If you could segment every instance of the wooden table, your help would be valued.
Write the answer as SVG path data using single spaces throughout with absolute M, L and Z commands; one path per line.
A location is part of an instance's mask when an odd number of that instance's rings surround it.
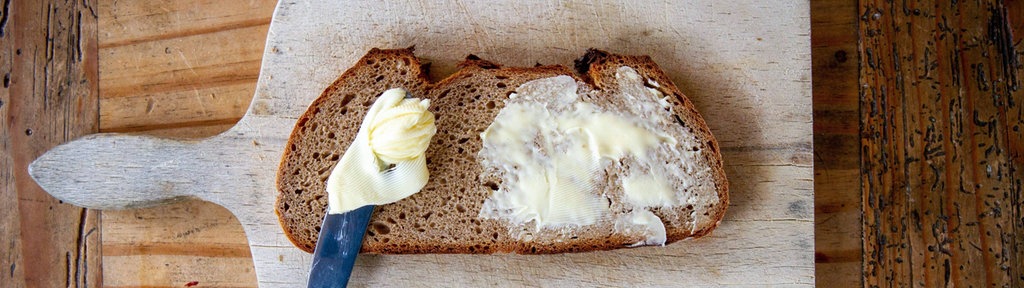
M 1019 73 L 1022 68 L 1017 50 L 1024 6 L 1006 1 L 986 1 L 945 5 L 830 0 L 811 2 L 815 131 L 815 198 L 817 282 L 828 287 L 892 285 L 994 284 L 1020 288 L 1024 283 L 1024 226 L 1021 185 L 1022 115 Z M 38 189 L 25 172 L 26 164 L 50 147 L 91 132 L 141 132 L 176 137 L 203 137 L 223 132 L 242 116 L 252 96 L 274 1 L 233 2 L 190 0 L 170 4 L 113 2 L 5 1 L 0 24 L 0 69 L 5 76 L 0 96 L 0 147 L 0 178 L 6 179 L 2 187 L 0 267 L 9 267 L 9 273 L 0 273 L 0 283 L 23 283 L 27 286 L 134 286 L 181 287 L 194 283 L 203 286 L 254 286 L 255 278 L 244 234 L 238 222 L 223 207 L 195 201 L 155 208 L 126 211 L 103 211 L 101 231 L 98 213 L 61 204 Z

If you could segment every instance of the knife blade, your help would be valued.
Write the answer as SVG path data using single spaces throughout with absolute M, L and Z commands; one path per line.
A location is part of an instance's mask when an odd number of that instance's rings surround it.
M 307 287 L 311 288 L 338 287 L 347 287 L 357 254 L 361 248 L 362 241 L 375 205 L 368 205 L 340 214 L 334 214 L 326 213 L 322 224 L 313 256 L 312 267 L 309 276 Z

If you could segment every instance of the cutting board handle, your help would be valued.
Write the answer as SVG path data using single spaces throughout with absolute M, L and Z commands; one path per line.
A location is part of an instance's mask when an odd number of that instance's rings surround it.
M 208 162 L 198 148 L 205 140 L 191 141 L 172 140 L 149 136 L 116 134 L 95 134 L 55 147 L 29 165 L 29 174 L 44 190 L 64 202 L 92 209 L 125 209 L 152 206 L 194 196 L 196 189 L 215 176 L 197 170 L 199 161 Z

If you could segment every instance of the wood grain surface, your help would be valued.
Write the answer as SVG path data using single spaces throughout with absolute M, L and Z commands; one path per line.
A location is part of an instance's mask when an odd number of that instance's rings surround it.
M 156 1 L 101 1 L 98 8 L 100 33 L 99 40 L 101 93 L 100 98 L 100 128 L 102 132 L 122 132 L 224 125 L 237 123 L 247 109 L 254 91 L 271 17 L 276 1 L 239 1 L 185 0 L 167 3 Z M 203 136 L 200 132 L 184 136 Z
M 3 76 L 0 98 L 0 147 L 0 177 L 4 182 L 0 189 L 0 262 L 0 287 L 97 287 L 101 284 L 99 212 L 62 203 L 39 188 L 30 177 L 26 168 L 32 160 L 53 146 L 98 131 L 97 19 L 95 3 L 88 1 L 3 1 L 0 19 L 0 70 Z
M 189 283 L 195 283 L 202 287 L 256 287 L 256 278 L 250 251 L 242 227 L 231 213 L 222 207 L 211 203 L 193 200 L 153 208 L 103 212 L 103 247 L 104 287 L 183 287 Z
M 1021 180 L 1024 176 L 1020 158 L 1024 110 L 1021 86 L 1020 39 L 1013 36 L 1013 27 L 1020 27 L 1021 6 L 1006 6 L 1010 1 L 965 1 L 951 4 L 895 3 L 888 1 L 862 1 L 860 7 L 860 113 L 861 179 L 864 215 L 864 286 L 983 287 L 1021 287 L 1024 283 L 1024 248 Z
M 860 189 L 859 183 L 858 114 L 858 104 L 857 1 L 812 1 L 811 17 L 812 21 L 813 93 L 815 160 L 815 249 L 817 285 L 821 287 L 853 287 L 861 285 L 861 257 L 862 253 Z
M 730 173 L 743 174 L 749 176 L 738 178 L 735 183 L 738 191 L 755 191 L 756 193 L 737 193 L 737 201 L 734 204 L 741 208 L 735 208 L 730 219 L 727 220 L 716 234 L 727 239 L 742 239 L 744 234 L 732 234 L 737 231 L 754 231 L 750 228 L 742 228 L 753 224 L 766 234 L 795 239 L 803 237 L 808 239 L 803 241 L 781 241 L 776 245 L 797 245 L 782 249 L 768 249 L 768 247 L 750 247 L 751 248 L 733 247 L 720 247 L 732 251 L 736 249 L 755 249 L 750 252 L 758 256 L 758 253 L 775 253 L 773 258 L 776 261 L 782 259 L 797 261 L 801 263 L 813 261 L 810 254 L 810 236 L 813 234 L 811 215 L 813 215 L 810 164 L 812 160 L 810 152 L 810 81 L 809 69 L 771 68 L 775 66 L 795 65 L 792 61 L 772 61 L 771 59 L 803 59 L 808 67 L 810 64 L 809 49 L 806 54 L 789 54 L 791 51 L 802 51 L 808 43 L 795 46 L 787 46 L 793 43 L 800 43 L 784 37 L 795 37 L 807 41 L 807 31 L 791 34 L 778 32 L 803 26 L 803 29 L 809 28 L 806 16 L 793 18 L 778 23 L 780 26 L 755 25 L 759 21 L 778 20 L 782 18 L 759 18 L 758 13 L 767 13 L 768 10 L 790 15 L 799 15 L 800 13 L 794 11 L 806 11 L 807 7 L 802 8 L 790 6 L 792 3 L 781 3 L 757 7 L 754 11 L 734 5 L 710 5 L 710 2 L 694 3 L 702 9 L 709 9 L 723 13 L 697 12 L 704 10 L 674 11 L 675 15 L 681 15 L 681 18 L 659 18 L 658 16 L 644 21 L 664 22 L 683 19 L 694 25 L 704 25 L 695 23 L 707 23 L 702 21 L 724 21 L 731 18 L 736 23 L 743 23 L 751 29 L 722 34 L 724 38 L 714 38 L 697 37 L 696 35 L 685 37 L 683 42 L 665 42 L 661 44 L 673 44 L 667 47 L 665 45 L 646 46 L 641 43 L 649 40 L 670 39 L 671 35 L 686 34 L 695 29 L 640 31 L 643 27 L 612 25 L 616 23 L 602 23 L 616 18 L 611 16 L 600 18 L 605 31 L 620 36 L 610 38 L 606 34 L 590 40 L 578 38 L 567 43 L 592 43 L 587 45 L 595 45 L 624 51 L 649 51 L 657 57 L 666 58 L 665 63 L 681 63 L 680 67 L 668 68 L 675 81 L 693 96 L 697 105 L 705 110 L 728 111 L 731 110 L 728 106 L 719 106 L 725 104 L 736 105 L 735 101 L 756 101 L 735 107 L 749 107 L 758 109 L 774 109 L 774 111 L 792 111 L 784 114 L 754 113 L 730 113 L 709 114 L 717 120 L 712 120 L 712 129 L 719 126 L 716 133 L 722 141 L 723 150 L 732 164 Z M 500 18 L 475 18 L 469 27 L 477 27 L 477 30 L 456 30 L 455 33 L 471 33 L 467 35 L 478 35 L 472 47 L 462 47 L 468 51 L 450 50 L 455 47 L 444 46 L 452 42 L 431 42 L 431 38 L 415 38 L 423 34 L 408 34 L 410 31 L 396 30 L 396 32 L 407 34 L 377 33 L 382 35 L 405 35 L 394 40 L 381 39 L 371 44 L 369 42 L 361 45 L 401 45 L 407 42 L 441 43 L 441 47 L 425 47 L 421 51 L 428 51 L 427 57 L 438 59 L 435 71 L 450 71 L 454 66 L 455 60 L 465 53 L 474 52 L 496 57 L 498 61 L 509 63 L 508 59 L 537 59 L 546 63 L 569 63 L 571 59 L 577 57 L 582 48 L 564 51 L 549 47 L 542 49 L 538 47 L 527 49 L 508 49 L 506 45 L 494 45 L 498 43 L 488 39 L 494 35 L 481 34 L 487 31 L 488 23 Z M 161 111 L 159 105 L 173 105 L 175 103 L 163 101 L 168 99 L 186 99 L 186 95 L 198 99 L 196 103 L 214 103 L 207 107 L 196 108 L 193 105 L 185 108 L 171 108 L 155 114 L 152 119 L 142 119 L 144 117 L 132 121 L 142 121 L 142 122 L 125 122 L 129 124 L 120 124 L 117 128 L 110 127 L 107 131 L 143 131 L 170 127 L 167 130 L 178 130 L 179 132 L 189 128 L 181 128 L 196 124 L 209 127 L 211 125 L 221 125 L 228 122 L 219 122 L 215 118 L 228 112 L 203 114 L 201 109 L 208 109 L 207 111 L 231 111 L 232 101 L 216 102 L 202 99 L 205 92 L 167 96 L 168 98 L 144 98 L 146 101 L 137 101 L 130 105 L 140 105 L 144 103 L 148 106 L 142 109 L 126 108 L 126 109 L 137 109 L 133 111 Z M 731 273 L 726 271 L 740 271 L 749 265 L 712 265 L 718 267 L 721 274 L 700 274 L 711 278 L 697 281 L 714 281 L 715 276 L 731 283 L 742 283 L 741 279 L 774 279 L 770 283 L 809 283 L 808 280 L 813 278 L 812 268 L 805 264 L 796 264 L 797 266 L 790 266 L 790 264 L 761 270 L 753 275 L 754 278 L 745 278 L 744 274 Z M 285 111 L 301 110 L 305 105 L 291 104 L 291 102 L 281 102 L 271 94 L 269 97 L 255 102 L 257 106 L 249 107 L 261 115 L 275 115 L 280 108 Z M 183 66 L 180 63 L 170 64 L 170 66 L 178 66 L 170 68 L 170 73 L 180 73 L 180 76 L 191 81 L 206 79 L 205 77 L 196 77 L 183 72 L 219 73 L 218 71 L 225 71 L 217 67 L 198 67 L 187 56 L 180 61 L 185 62 Z M 138 82 L 153 79 L 155 82 L 151 90 L 144 85 L 139 89 L 141 95 L 163 93 L 172 89 L 168 88 L 175 85 L 165 85 L 169 81 L 174 81 L 173 78 L 161 78 L 162 75 L 154 75 L 153 77 L 131 77 L 131 76 L 110 79 L 121 79 L 139 85 Z M 589 9 L 597 15 L 618 15 L 619 13 L 635 14 L 640 10 L 619 10 L 605 3 L 596 7 L 566 3 L 565 7 L 546 7 L 546 8 L 559 8 L 551 11 Z M 400 267 L 404 261 L 426 260 L 419 265 L 438 265 L 436 257 L 402 257 L 401 259 L 392 257 L 373 257 L 377 264 L 366 264 L 370 266 L 361 266 L 365 269 L 379 264 L 386 264 L 388 267 Z M 654 255 L 647 255 L 649 253 L 687 253 L 677 249 L 667 249 L 667 250 L 630 250 L 628 252 L 606 255 L 612 257 L 605 260 L 621 261 L 633 261 L 644 255 L 646 258 Z M 278 46 L 267 48 L 273 52 L 271 55 L 286 60 L 295 48 L 292 44 L 301 43 L 297 38 L 279 43 Z M 329 82 L 338 72 L 326 73 L 327 71 L 312 71 L 301 69 L 297 71 L 289 71 L 291 73 L 312 73 L 314 79 L 303 78 L 302 81 Z M 764 77 L 786 77 L 787 81 L 728 82 L 734 85 L 710 85 L 711 83 L 719 83 L 721 79 L 755 79 Z M 303 49 L 298 49 L 299 55 L 316 56 L 325 53 L 331 54 L 331 61 L 338 62 L 358 55 L 339 54 L 331 53 L 332 51 L 313 51 L 313 55 L 301 53 L 311 53 Z M 295 88 L 297 95 L 315 95 L 322 87 L 305 87 L 301 81 Z M 783 131 L 796 131 L 806 126 L 806 142 L 800 142 L 802 138 L 779 138 L 778 135 L 790 135 L 793 132 L 782 132 Z M 123 98 L 133 94 L 132 89 L 110 90 L 115 92 L 102 100 L 106 102 L 108 99 Z M 128 43 L 123 45 L 147 45 L 147 42 L 160 41 L 166 37 L 153 37 L 134 42 L 132 40 L 122 41 L 116 43 Z M 512 267 L 521 267 L 522 256 L 499 257 L 501 261 L 510 261 L 505 263 Z M 703 53 L 698 51 L 717 51 L 715 54 L 722 58 L 698 58 L 697 55 L 679 55 L 678 53 Z M 770 121 L 779 125 L 753 127 L 736 123 L 762 123 L 775 117 L 787 117 L 778 121 Z M 755 51 L 774 51 L 779 54 L 767 57 L 741 57 L 741 55 L 749 55 Z M 226 83 L 225 85 L 231 85 L 232 81 L 216 80 L 210 83 L 197 86 L 194 89 L 204 89 Z M 706 257 L 705 260 L 722 259 L 718 255 L 726 255 L 725 253 L 696 254 L 687 257 Z M 468 263 L 476 261 L 476 257 L 451 257 L 445 259 Z M 805 100 L 776 102 L 775 97 L 806 97 Z M 721 46 L 720 42 L 727 39 L 744 43 L 739 45 Z M 187 119 L 179 123 L 184 123 L 185 125 L 163 125 L 159 123 L 175 123 L 171 117 Z M 623 273 L 625 271 L 611 270 L 617 279 L 630 279 Z M 454 6 L 445 8 L 459 13 L 466 13 L 468 8 Z M 337 49 L 342 51 L 365 51 L 370 46 Z M 152 45 L 159 53 L 173 54 L 174 50 L 163 49 L 161 52 L 159 45 Z M 416 16 L 402 11 L 409 7 L 391 7 L 400 10 L 394 12 L 412 16 L 414 20 Z M 519 271 L 531 275 L 543 276 L 543 271 Z M 385 26 L 377 29 L 406 29 L 406 26 Z M 431 31 L 430 29 L 416 33 L 433 33 L 441 37 L 448 34 L 436 34 L 444 31 Z M 802 271 L 795 274 L 779 273 L 788 269 L 797 269 L 793 271 Z M 531 262 L 537 261 L 547 262 L 555 259 L 531 258 Z M 211 66 L 228 65 L 230 63 L 211 61 Z M 178 286 L 189 282 L 175 282 L 161 285 Z M 792 181 L 773 181 L 768 178 L 781 177 Z M 274 252 L 269 249 L 277 246 L 253 246 L 267 249 L 267 252 Z M 490 281 L 482 278 L 467 278 L 470 281 Z M 719 242 L 744 246 L 744 242 Z M 757 47 L 771 47 L 775 44 L 777 49 L 765 50 Z M 254 241 L 253 235 L 261 236 L 261 233 L 249 234 L 249 241 Z M 146 62 L 146 59 L 132 60 L 145 63 L 157 63 L 157 65 L 162 62 Z M 706 59 L 701 61 L 680 61 L 681 59 Z M 704 66 L 703 73 L 690 73 Z M 752 71 L 728 67 L 745 67 L 752 68 Z M 255 243 L 266 243 L 267 239 L 256 239 Z M 247 226 L 246 231 L 259 231 L 250 229 L 264 229 Z M 477 263 L 483 265 L 474 267 L 486 267 L 494 263 Z M 693 39 L 703 39 L 711 42 L 693 42 Z M 764 194 L 763 191 L 777 191 L 778 194 Z M 706 250 L 706 243 L 694 243 Z M 284 261 L 296 261 L 285 254 Z M 243 218 L 242 222 L 253 221 L 249 216 Z M 111 49 L 119 48 L 119 45 L 103 46 Z M 475 275 L 487 275 L 486 271 L 478 271 Z M 225 205 L 224 199 L 217 199 L 218 204 Z M 710 96 L 721 94 L 725 98 L 715 98 Z M 530 65 L 531 63 L 516 63 L 514 60 L 511 64 Z M 270 265 L 271 263 L 256 263 L 257 268 L 260 265 Z M 536 11 L 519 11 L 515 13 L 531 13 Z M 516 23 L 515 25 L 531 25 L 531 23 Z M 293 79 L 286 76 L 282 78 L 278 75 L 274 78 Z M 520 55 L 516 57 L 509 57 L 510 53 Z M 102 103 L 101 113 L 107 109 Z M 806 91 L 802 95 L 793 91 Z M 330 32 L 324 35 L 341 35 Z M 802 105 L 795 104 L 806 100 L 806 103 Z M 305 7 L 295 6 L 290 8 L 299 9 Z M 578 21 L 569 21 L 568 23 L 583 23 Z M 281 37 L 283 34 L 274 34 L 274 37 Z M 101 77 L 105 81 L 108 79 L 101 73 Z M 759 219 L 771 219 L 765 223 Z M 382 281 L 371 277 L 370 281 Z M 284 274 L 292 273 L 287 271 L 279 271 Z M 789 71 L 780 75 L 778 71 Z M 780 94 L 778 92 L 785 90 L 789 92 Z M 210 109 L 227 108 L 223 110 L 209 110 Z M 341 39 L 336 37 L 331 41 L 337 41 Z M 211 52 L 211 55 L 225 55 Z M 725 64 L 720 67 L 713 63 Z M 661 8 L 671 8 L 676 6 L 666 6 Z M 344 67 L 346 65 L 326 65 Z M 261 143 L 274 143 L 273 140 Z M 651 9 L 640 9 L 644 11 L 651 11 Z M 101 87 L 107 87 L 107 84 L 101 84 Z M 661 26 L 678 28 L 678 26 Z M 177 15 L 188 15 L 184 12 Z M 584 29 L 582 25 L 576 29 Z M 800 77 L 800 73 L 808 73 Z M 759 97 L 753 97 L 754 94 L 760 95 Z M 408 273 L 416 272 L 409 269 Z M 373 22 L 373 23 L 388 23 L 388 22 Z M 101 91 L 107 91 L 105 88 L 101 88 Z M 732 98 L 734 101 L 724 101 Z M 589 263 L 587 260 L 579 263 Z M 244 30 L 245 28 L 238 28 L 237 30 Z M 516 42 L 529 44 L 530 42 Z M 280 149 L 279 147 L 266 149 Z M 588 255 L 568 258 L 584 257 Z M 717 47 L 711 50 L 702 50 Z M 318 64 L 311 67 L 320 67 Z M 722 127 L 735 127 L 728 129 Z M 484 282 L 472 282 L 472 283 L 484 283 Z M 768 164 L 767 161 L 775 164 Z M 761 91 L 761 92 L 751 92 L 751 91 Z M 308 96 L 298 96 L 298 97 L 308 97 Z M 585 30 L 576 30 L 585 31 Z

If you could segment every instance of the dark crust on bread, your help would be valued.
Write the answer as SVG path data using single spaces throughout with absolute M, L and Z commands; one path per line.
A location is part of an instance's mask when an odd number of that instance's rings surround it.
M 571 76 L 598 89 L 616 89 L 615 72 L 621 66 L 632 66 L 639 74 L 660 84 L 659 90 L 669 97 L 680 125 L 687 126 L 705 143 L 701 155 L 710 165 L 720 201 L 704 215 L 711 221 L 696 231 L 673 226 L 666 220 L 667 243 L 708 234 L 718 225 L 728 205 L 728 186 L 717 142 L 692 104 L 648 56 L 625 56 L 592 49 L 574 63 L 577 74 L 565 66 L 507 67 L 470 55 L 458 66 L 461 70 L 434 84 L 427 77 L 426 65 L 417 59 L 411 48 L 384 50 L 374 48 L 330 85 L 298 120 L 284 151 L 277 178 L 278 196 L 275 209 L 287 238 L 301 250 L 312 252 L 326 205 L 323 181 L 300 176 L 316 175 L 322 180 L 351 141 L 366 109 L 375 97 L 388 88 L 401 87 L 409 91 L 411 96 L 432 99 L 431 109 L 437 118 L 438 132 L 427 151 L 431 179 L 421 192 L 395 203 L 377 207 L 363 245 L 363 252 L 390 253 L 486 253 L 507 252 L 539 254 L 617 249 L 644 239 L 640 236 L 616 234 L 609 230 L 602 238 L 557 243 L 540 241 L 529 242 L 519 241 L 509 236 L 507 222 L 469 217 L 459 217 L 460 213 L 476 215 L 485 199 L 501 179 L 480 179 L 481 166 L 474 156 L 481 146 L 478 137 L 505 104 L 501 100 L 523 83 L 531 80 L 562 75 Z M 453 113 L 452 109 L 468 110 L 467 114 L 486 121 L 466 121 Z M 414 231 L 392 238 L 394 231 Z M 385 65 L 398 65 L 393 70 Z

